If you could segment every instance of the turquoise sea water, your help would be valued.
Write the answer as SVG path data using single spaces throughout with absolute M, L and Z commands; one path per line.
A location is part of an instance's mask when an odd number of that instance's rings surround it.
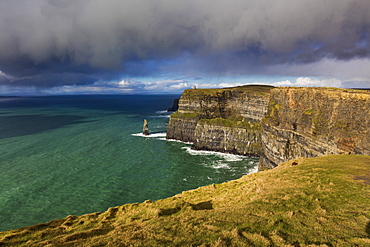
M 72 215 L 78 215 L 100 211 L 104 211 L 109 207 L 147 200 L 155 200 L 172 196 L 182 191 L 196 188 L 204 185 L 232 180 L 255 170 L 258 160 L 253 158 L 209 152 L 192 151 L 189 144 L 173 141 L 165 140 L 165 133 L 170 114 L 165 111 L 179 95 L 116 96 L 93 96 L 68 96 L 0 98 L 0 231 L 26 226 Z M 151 137 L 144 137 L 140 135 L 144 118 L 148 120 L 151 133 Z

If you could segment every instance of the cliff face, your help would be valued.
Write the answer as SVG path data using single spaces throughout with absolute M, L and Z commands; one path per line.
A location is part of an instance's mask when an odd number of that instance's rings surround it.
M 245 155 L 254 155 L 258 156 L 262 154 L 261 133 L 262 128 L 260 123 L 250 123 L 243 126 L 227 126 L 222 119 L 205 120 L 205 119 L 199 121 L 196 126 L 194 136 L 195 138 L 193 148 L 200 150 L 208 150 L 238 154 Z
M 185 90 L 180 99 L 179 104 L 179 113 L 198 113 L 200 118 L 204 119 L 219 118 L 227 119 L 231 117 L 236 117 L 240 116 L 252 122 L 258 122 L 263 118 L 267 110 L 267 104 L 269 95 L 269 91 L 273 88 L 268 86 L 256 86 L 250 85 L 241 87 L 220 89 L 199 89 Z
M 194 143 L 193 148 L 198 149 L 218 151 L 247 155 L 260 155 L 262 150 L 261 141 L 261 120 L 264 116 L 267 110 L 270 90 L 274 87 L 266 86 L 262 86 L 251 85 L 242 87 L 219 89 L 190 89 L 184 91 L 179 101 L 179 108 L 177 112 L 171 115 L 167 131 L 167 138 L 190 142 Z
M 177 113 L 172 114 L 170 118 L 169 125 L 168 123 L 166 138 L 169 139 L 173 139 L 180 140 L 186 142 L 193 142 L 194 140 L 194 134 L 197 123 L 199 119 L 199 118 L 198 114 L 180 114 L 179 112 L 175 112 Z
M 350 90 L 331 88 L 276 88 L 256 86 L 246 86 L 237 88 L 219 89 L 202 89 L 186 90 L 180 98 L 178 111 L 171 115 L 167 133 L 167 138 L 193 142 L 193 149 L 211 150 L 246 155 L 253 155 L 260 156 L 259 170 L 273 168 L 283 162 L 300 157 L 314 157 L 331 154 L 357 154 L 370 155 L 370 92 L 363 90 Z
M 370 122 L 370 93 L 365 91 L 327 88 L 276 88 L 271 91 L 271 98 L 269 103 L 269 107 L 266 117 L 263 121 L 263 131 L 262 138 L 263 154 L 260 160 L 259 169 L 272 168 L 285 161 L 299 157 L 313 157 L 331 154 L 357 154 L 370 155 L 370 134 L 369 130 Z

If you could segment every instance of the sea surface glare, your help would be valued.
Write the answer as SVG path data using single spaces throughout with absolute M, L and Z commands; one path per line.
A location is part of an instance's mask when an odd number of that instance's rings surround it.
M 190 145 L 176 141 L 164 140 L 169 116 L 166 110 L 179 95 L 113 96 L 90 96 L 60 96 L 0 98 L 0 231 L 8 230 L 61 218 L 71 215 L 78 215 L 100 211 L 105 211 L 109 207 L 147 200 L 156 200 L 172 196 L 183 191 L 214 183 L 219 183 L 239 178 L 243 175 L 255 171 L 258 159 L 226 154 L 191 150 Z M 151 134 L 148 138 L 141 135 L 144 119 L 148 120 Z

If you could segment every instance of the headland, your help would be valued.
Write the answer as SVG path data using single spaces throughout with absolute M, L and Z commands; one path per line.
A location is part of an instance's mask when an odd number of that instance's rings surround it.
M 172 113 L 166 137 L 193 142 L 195 149 L 205 149 L 260 157 L 260 172 L 244 176 L 238 180 L 205 186 L 162 200 L 131 204 L 110 208 L 105 212 L 74 216 L 0 233 L 0 246 L 370 246 L 370 149 L 369 145 L 370 93 L 366 91 L 331 88 L 276 88 L 261 86 L 247 86 L 227 89 L 187 89 L 180 98 L 178 112 Z

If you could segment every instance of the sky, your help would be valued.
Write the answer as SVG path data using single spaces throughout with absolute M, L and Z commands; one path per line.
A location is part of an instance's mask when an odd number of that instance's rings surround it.
M 251 84 L 263 84 L 277 86 L 298 86 L 358 88 L 370 88 L 370 0 L 233 0 L 224 1 L 206 0 L 17 0 L 0 0 L 0 95 L 97 94 L 115 94 L 180 93 L 185 89 L 195 86 L 199 88 L 224 87 Z

